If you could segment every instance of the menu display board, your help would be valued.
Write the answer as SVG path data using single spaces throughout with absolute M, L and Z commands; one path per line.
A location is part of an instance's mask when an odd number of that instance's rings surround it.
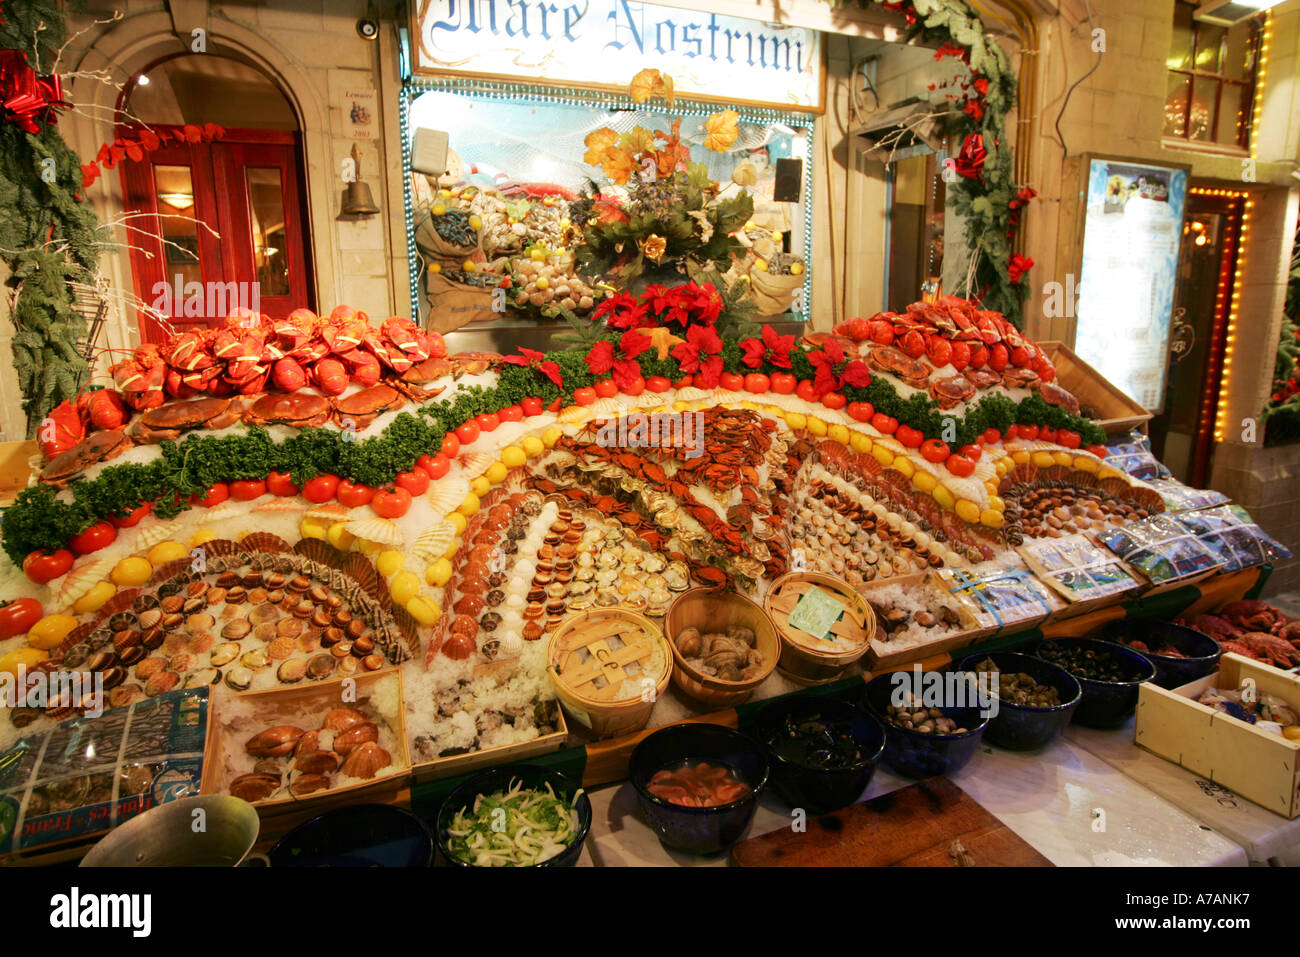
M 1144 408 L 1157 413 L 1162 411 L 1166 389 L 1171 322 L 1188 179 L 1187 169 L 1092 158 L 1089 169 L 1075 352 Z

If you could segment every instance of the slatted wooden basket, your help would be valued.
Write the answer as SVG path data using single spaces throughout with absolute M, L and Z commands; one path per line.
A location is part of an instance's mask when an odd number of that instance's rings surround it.
M 684 592 L 674 600 L 665 617 L 666 637 L 671 645 L 674 659 L 673 682 L 686 694 L 697 701 L 719 708 L 732 707 L 747 700 L 753 692 L 774 670 L 781 652 L 781 643 L 771 619 L 761 607 L 743 595 L 706 588 L 696 588 Z M 690 666 L 676 646 L 676 636 L 687 627 L 697 627 L 702 633 L 726 630 L 730 626 L 742 626 L 752 629 L 756 639 L 755 646 L 762 659 L 761 672 L 755 677 L 740 681 L 731 681 L 706 674 Z
M 619 608 L 599 608 L 568 617 L 552 634 L 548 647 L 548 674 L 569 719 L 590 730 L 592 738 L 606 738 L 639 730 L 646 725 L 655 702 L 668 686 L 672 668 L 672 651 L 659 628 L 645 616 Z M 629 687 L 637 689 L 629 695 Z
M 816 685 L 837 680 L 847 668 L 865 654 L 876 631 L 875 613 L 865 599 L 844 580 L 816 572 L 793 572 L 782 576 L 773 583 L 764 600 L 764 606 L 780 636 L 782 649 L 778 668 L 788 677 L 799 684 Z M 816 586 L 836 597 L 847 609 L 832 626 L 828 638 L 819 638 L 788 624 L 787 619 L 807 591 Z

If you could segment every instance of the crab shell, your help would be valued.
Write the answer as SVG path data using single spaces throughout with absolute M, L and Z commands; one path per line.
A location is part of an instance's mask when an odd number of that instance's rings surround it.
M 132 428 L 132 436 L 140 443 L 156 442 L 165 439 L 175 439 L 184 431 L 200 428 L 215 430 L 226 428 L 240 421 L 240 411 L 231 398 L 208 397 L 198 399 L 173 401 L 143 412 Z
M 125 451 L 130 442 L 122 430 L 100 430 L 92 434 L 71 449 L 55 457 L 42 471 L 40 477 L 42 482 L 61 488 L 91 466 L 113 458 Z
M 284 424 L 301 428 L 309 426 L 321 426 L 327 422 L 332 412 L 332 407 L 328 399 L 323 396 L 311 393 L 298 392 L 290 395 L 266 394 L 254 400 L 245 413 L 245 420 L 259 425 Z
M 977 390 L 974 384 L 968 377 L 959 374 L 935 379 L 930 382 L 929 390 L 931 395 L 937 402 L 941 409 L 948 410 L 954 408 L 962 402 L 969 399 L 975 395 Z
M 334 402 L 335 418 L 341 424 L 350 419 L 354 427 L 363 428 L 382 412 L 399 407 L 406 401 L 403 395 L 387 384 L 375 384 Z

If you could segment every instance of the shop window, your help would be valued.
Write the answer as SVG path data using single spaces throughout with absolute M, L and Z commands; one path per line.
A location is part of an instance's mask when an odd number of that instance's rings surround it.
M 1175 5 L 1173 38 L 1168 59 L 1164 134 L 1166 138 L 1213 147 L 1249 149 L 1255 87 L 1257 78 L 1262 18 L 1255 18 L 1227 27 L 1199 21 L 1194 18 L 1196 4 L 1181 0 Z

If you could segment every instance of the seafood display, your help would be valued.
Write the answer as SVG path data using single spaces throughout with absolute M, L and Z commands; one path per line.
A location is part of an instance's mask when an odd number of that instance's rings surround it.
M 1212 687 L 1203 691 L 1196 700 L 1200 703 L 1263 730 L 1280 735 L 1288 740 L 1300 742 L 1300 719 L 1295 708 L 1285 700 L 1273 694 L 1263 693 L 1256 695 L 1243 694 L 1239 689 L 1222 690 Z
M 1212 614 L 1200 614 L 1175 620 L 1177 624 L 1193 628 L 1215 639 L 1224 651 L 1239 654 L 1285 670 L 1300 666 L 1300 621 L 1289 619 L 1275 607 L 1263 601 L 1244 600 L 1229 603 Z
M 873 641 L 889 647 L 927 641 L 935 637 L 964 629 L 971 618 L 971 612 L 961 601 L 946 593 L 927 577 L 921 582 L 905 587 L 901 585 L 883 585 L 863 592 L 875 612 L 878 627 Z
M 997 675 L 998 685 L 991 690 L 1001 701 L 1024 707 L 1055 707 L 1061 704 L 1059 691 L 1053 687 L 1042 684 L 1026 673 L 1009 674 L 999 670 L 993 659 L 987 658 L 975 664 L 974 669 L 976 674 Z
M 967 733 L 967 728 L 959 726 L 955 720 L 944 715 L 943 711 L 936 707 L 925 707 L 920 696 L 907 692 L 902 704 L 890 704 L 886 707 L 885 716 L 889 722 L 900 728 L 924 734 L 943 735 L 957 735 Z
M 1087 647 L 1045 642 L 1038 653 L 1041 658 L 1059 666 L 1077 677 L 1101 682 L 1122 683 L 1139 680 L 1139 676 L 1114 655 L 1106 651 Z
M 866 755 L 853 734 L 851 722 L 831 720 L 818 714 L 811 714 L 806 716 L 787 715 L 781 726 L 773 731 L 767 742 L 774 754 L 787 761 L 805 767 L 829 771 L 850 769 L 860 765 Z
M 671 803 L 687 807 L 719 807 L 740 800 L 750 794 L 752 789 L 730 769 L 724 766 L 707 762 L 687 763 L 657 771 L 646 786 L 647 791 L 653 795 Z
M 674 643 L 686 662 L 699 673 L 730 681 L 748 680 L 762 673 L 764 662 L 755 645 L 756 638 L 752 629 L 733 624 L 725 632 L 701 633 L 699 629 L 692 627 L 685 628 L 675 636 Z
M 1072 602 L 1098 600 L 1136 590 L 1140 585 L 1124 568 L 1111 552 L 1096 545 L 1084 535 L 1074 535 L 1067 538 L 1041 540 L 1021 546 L 1020 553 L 1039 578 Z

